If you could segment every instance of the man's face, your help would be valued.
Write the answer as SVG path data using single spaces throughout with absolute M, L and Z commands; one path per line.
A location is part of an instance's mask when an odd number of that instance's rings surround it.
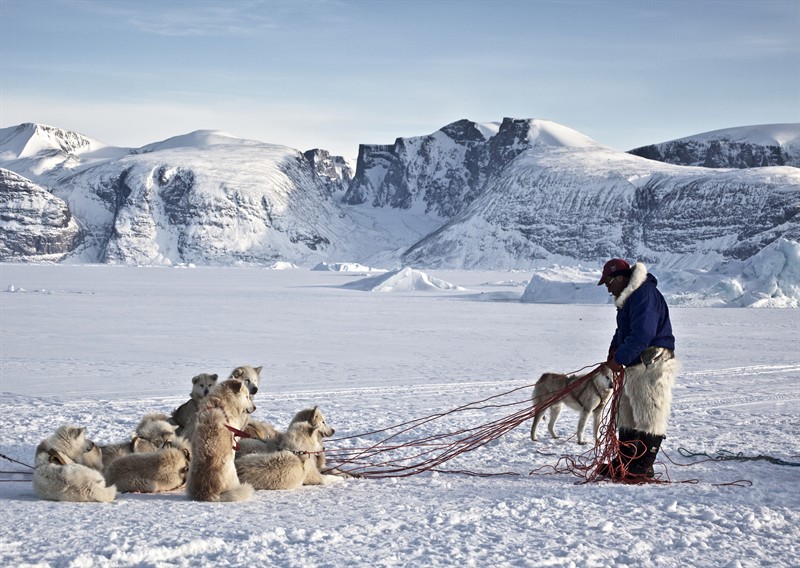
M 609 293 L 615 297 L 619 297 L 620 294 L 625 288 L 628 284 L 630 279 L 628 276 L 618 275 L 608 279 L 605 283 L 605 285 Z

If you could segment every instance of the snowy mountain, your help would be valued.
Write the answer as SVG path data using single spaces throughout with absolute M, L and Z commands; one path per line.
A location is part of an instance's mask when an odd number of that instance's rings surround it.
M 25 123 L 17 126 L 0 129 L 0 165 L 39 184 L 45 185 L 57 182 L 58 179 L 99 163 L 126 155 L 133 150 L 109 146 L 89 137 L 71 131 L 40 124 Z
M 581 140 L 577 146 L 540 136 L 542 125 L 528 137 L 530 147 L 492 177 L 478 198 L 454 218 L 410 248 L 402 257 L 403 264 L 425 267 L 527 269 L 552 263 L 578 262 L 591 263 L 614 256 L 637 258 L 667 267 L 710 268 L 725 259 L 746 259 L 779 237 L 800 239 L 800 170 L 790 167 L 743 170 L 721 170 L 676 166 L 649 161 Z
M 355 177 L 343 199 L 343 203 L 354 204 L 368 203 L 375 207 L 390 207 L 404 209 L 420 209 L 446 219 L 457 213 L 477 196 L 482 188 L 487 172 L 494 168 L 503 167 L 503 163 L 491 163 L 487 142 L 498 133 L 498 125 L 493 123 L 481 125 L 464 119 L 444 127 L 431 135 L 411 138 L 398 138 L 393 145 L 360 145 Z
M 644 146 L 632 150 L 628 153 L 649 159 L 679 165 L 689 165 L 713 168 L 746 168 L 787 165 L 800 168 L 800 124 L 794 123 L 739 127 L 713 131 L 666 142 Z
M 279 260 L 307 262 L 324 258 L 346 237 L 348 228 L 325 187 L 299 152 L 282 146 L 239 144 L 215 144 L 210 146 L 174 148 L 133 155 L 92 168 L 62 181 L 54 190 L 55 194 L 65 200 L 83 223 L 84 234 L 79 253 L 83 260 L 130 264 L 159 264 L 192 263 L 203 264 L 262 263 Z
M 381 268 L 523 269 L 581 265 L 593 271 L 612 255 L 641 260 L 660 269 L 714 271 L 755 257 L 773 242 L 800 242 L 800 169 L 786 166 L 745 169 L 716 169 L 665 164 L 614 150 L 568 127 L 546 120 L 505 118 L 501 123 L 455 122 L 427 136 L 397 139 L 393 145 L 361 145 L 356 172 L 344 192 L 350 173 L 346 162 L 319 149 L 303 153 L 288 147 L 241 139 L 218 131 L 198 131 L 134 149 L 108 147 L 81 135 L 32 124 L 1 130 L 0 166 L 16 173 L 0 175 L 1 260 L 54 260 L 135 264 L 292 264 L 309 267 L 322 263 L 356 263 Z M 793 147 L 775 128 L 750 129 L 747 140 L 780 140 Z
M 261 263 L 287 259 L 300 262 L 316 262 L 333 255 L 349 231 L 340 209 L 331 199 L 329 180 L 318 175 L 307 158 L 294 149 L 242 139 L 217 131 L 197 131 L 132 150 L 109 147 L 77 134 L 38 125 L 23 125 L 2 130 L 1 164 L 38 181 L 49 189 L 51 201 L 64 202 L 81 227 L 73 236 L 68 254 L 71 261 L 140 264 L 200 263 L 204 264 Z M 3 259 L 40 260 L 44 251 L 35 253 L 8 236 L 4 241 Z M 27 231 L 36 234 L 46 227 L 29 216 Z M 13 193 L 13 187 L 0 177 L 0 191 Z M 4 222 L 4 234 L 13 234 L 15 230 Z M 11 216 L 4 202 L 0 215 Z

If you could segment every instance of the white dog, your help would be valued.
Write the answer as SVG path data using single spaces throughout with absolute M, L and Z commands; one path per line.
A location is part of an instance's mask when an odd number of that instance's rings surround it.
M 38 496 L 44 499 L 58 501 L 99 502 L 110 502 L 116 497 L 116 489 L 114 485 L 108 486 L 99 470 L 102 466 L 102 456 L 98 447 L 85 437 L 85 429 L 72 426 L 61 426 L 55 434 L 44 440 L 37 446 L 35 460 L 35 469 L 33 477 L 33 489 Z
M 237 438 L 249 414 L 255 410 L 249 391 L 243 382 L 238 380 L 226 380 L 215 387 L 207 397 L 197 415 L 197 426 L 192 441 L 191 462 L 186 487 L 189 498 L 198 501 L 241 501 L 249 499 L 252 495 L 253 488 L 248 484 L 240 484 L 234 463 Z
M 192 378 L 192 390 L 188 401 L 173 411 L 169 421 L 177 425 L 176 435 L 182 436 L 191 439 L 196 422 L 196 415 L 202 401 L 216 384 L 218 378 L 217 374 L 202 373 Z
M 315 407 L 298 412 L 291 422 L 286 432 L 281 435 L 278 445 L 279 450 L 267 453 L 251 453 L 238 457 L 236 461 L 236 469 L 241 481 L 251 484 L 255 489 L 262 490 L 295 489 L 303 485 L 323 485 L 340 481 L 340 477 L 324 473 L 325 463 L 323 439 L 332 435 L 336 431 L 328 426 L 320 410 Z
M 130 441 L 120 442 L 101 446 L 103 468 L 106 468 L 118 458 L 135 453 L 153 452 L 176 440 L 176 426 L 167 421 L 168 417 L 160 413 L 146 414 L 141 420 L 136 429 L 131 435 Z
M 155 452 L 141 453 L 135 453 L 118 458 L 105 470 L 105 478 L 107 483 L 116 485 L 118 491 L 125 492 L 153 493 L 178 489 L 184 486 L 189 469 L 191 451 L 186 447 L 174 447 L 170 445 Z
M 585 444 L 584 437 L 584 431 L 590 412 L 593 417 L 593 434 L 596 442 L 602 418 L 602 413 L 613 392 L 613 375 L 609 368 L 603 365 L 595 375 L 562 399 L 547 405 L 549 401 L 585 375 L 574 375 L 570 376 L 554 373 L 544 373 L 535 385 L 533 393 L 533 403 L 540 406 L 535 414 L 531 430 L 531 439 L 536 442 L 537 438 L 536 431 L 546 409 L 550 409 L 548 428 L 550 433 L 555 438 L 559 438 L 554 427 L 564 404 L 580 412 L 577 430 L 577 439 L 579 444 Z
M 251 396 L 255 395 L 258 391 L 260 383 L 260 374 L 262 370 L 263 366 L 255 367 L 245 365 L 235 368 L 231 373 L 228 380 L 233 379 L 243 381 Z

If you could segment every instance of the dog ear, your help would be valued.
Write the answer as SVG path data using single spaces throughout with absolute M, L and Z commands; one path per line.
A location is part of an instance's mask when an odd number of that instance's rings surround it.
M 72 438 L 77 438 L 82 435 L 83 435 L 85 431 L 85 427 L 69 427 L 67 430 L 67 435 Z
M 198 375 L 192 378 L 192 384 L 195 385 L 200 381 L 201 376 L 199 375 Z
M 212 381 L 216 382 L 218 378 L 218 375 L 215 373 L 208 376 L 210 377 Z
M 49 457 L 49 463 L 60 465 L 66 465 L 65 459 L 61 456 L 57 450 L 51 448 L 48 451 Z
M 243 374 L 244 372 L 242 368 L 238 367 L 231 373 L 231 377 L 236 379 L 240 378 Z
M 262 370 L 263 366 L 259 366 L 254 369 L 259 376 Z
M 184 448 L 183 451 L 183 453 L 187 461 L 191 461 L 191 455 L 189 449 Z
M 243 382 L 237 379 L 229 379 L 221 384 L 228 389 L 234 393 L 238 393 L 243 386 Z

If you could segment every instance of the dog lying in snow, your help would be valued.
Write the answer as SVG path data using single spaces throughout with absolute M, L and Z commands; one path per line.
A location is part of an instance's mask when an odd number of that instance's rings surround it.
M 43 499 L 58 501 L 89 502 L 109 502 L 115 499 L 117 491 L 114 485 L 107 486 L 105 480 L 99 470 L 102 468 L 102 455 L 100 450 L 92 441 L 85 438 L 85 429 L 67 425 L 59 428 L 56 433 L 41 442 L 36 449 L 33 479 L 33 488 L 36 494 Z
M 263 442 L 262 451 L 255 451 L 237 456 L 236 463 L 237 474 L 242 482 L 248 483 L 258 490 L 294 489 L 304 485 L 323 485 L 338 482 L 342 477 L 325 473 L 325 461 L 323 439 L 334 434 L 335 430 L 327 424 L 321 411 L 316 407 L 300 411 L 293 418 L 285 433 L 279 433 L 276 439 Z M 254 451 L 252 443 L 249 448 Z
M 164 414 L 158 413 L 144 415 L 132 434 L 130 440 L 101 446 L 103 467 L 107 468 L 112 462 L 120 457 L 136 453 L 153 452 L 176 440 L 176 426 L 167 421 L 168 417 Z
M 178 489 L 184 486 L 188 474 L 191 455 L 189 442 L 183 438 L 179 438 L 154 452 L 135 453 L 120 457 L 111 463 L 104 473 L 107 483 L 116 485 L 118 491 L 125 492 L 153 493 Z

